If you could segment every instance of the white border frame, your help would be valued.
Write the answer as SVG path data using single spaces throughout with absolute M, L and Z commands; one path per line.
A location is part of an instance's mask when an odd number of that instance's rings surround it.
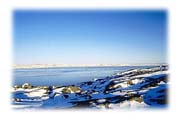
M 180 58 L 178 52 L 179 54 L 179 34 L 180 18 L 178 14 L 178 10 L 180 11 L 177 0 L 2 0 L 0 7 L 0 77 L 1 103 L 0 107 L 2 112 L 4 116 L 9 117 L 17 117 L 21 116 L 30 117 L 68 117 L 128 117 L 136 117 L 134 116 L 141 117 L 171 117 L 174 113 L 178 113 L 180 97 L 179 99 L 179 81 L 180 79 L 178 75 L 180 70 L 178 70 Z M 135 9 L 139 10 L 156 9 L 154 10 L 160 9 L 167 10 L 169 22 L 168 23 L 168 53 L 170 68 L 170 95 L 169 108 L 166 110 L 148 110 L 128 111 L 119 112 L 115 110 L 116 111 L 99 111 L 95 112 L 95 111 L 90 112 L 81 110 L 75 111 L 42 111 L 34 112 L 36 111 L 26 112 L 20 112 L 12 110 L 10 104 L 10 95 L 9 97 L 10 89 L 11 79 L 12 51 L 12 46 L 13 42 L 12 37 L 12 14 L 14 9 L 45 9 L 49 10 L 66 9 L 107 9 L 105 10 L 112 9 L 120 9 L 124 10 Z

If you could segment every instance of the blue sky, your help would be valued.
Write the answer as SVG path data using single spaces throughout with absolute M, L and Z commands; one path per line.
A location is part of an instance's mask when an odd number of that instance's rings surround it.
M 86 64 L 109 64 L 142 63 L 167 63 L 167 51 L 166 42 L 167 44 L 166 34 L 167 16 L 166 11 L 125 11 L 111 10 L 107 11 L 85 10 L 84 11 L 72 10 L 48 11 L 42 10 L 38 11 L 34 10 L 16 10 L 13 15 L 13 19 L 14 27 L 13 25 L 14 51 L 14 63 L 17 64 Z

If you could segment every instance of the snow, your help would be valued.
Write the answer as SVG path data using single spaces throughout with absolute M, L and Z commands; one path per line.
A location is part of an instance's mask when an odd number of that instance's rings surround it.
M 46 94 L 46 90 L 42 89 L 37 90 L 32 92 L 25 93 L 25 95 L 27 95 L 29 97 L 36 97 L 34 96 L 39 97 L 43 97 L 41 96 L 46 95 L 45 92 Z
M 168 74 L 167 70 L 163 70 L 163 69 L 159 67 L 154 67 L 156 68 L 140 69 L 131 70 L 121 73 L 117 73 L 112 76 L 107 77 L 103 79 L 94 79 L 94 81 L 84 82 L 73 85 L 73 87 L 80 88 L 76 92 L 72 91 L 64 93 L 63 90 L 65 87 L 70 89 L 72 86 L 55 87 L 51 90 L 41 87 L 33 87 L 28 89 L 18 88 L 11 90 L 14 98 L 13 103 L 15 106 L 18 105 L 24 108 L 27 104 L 27 107 L 31 107 L 40 108 L 70 108 L 83 105 L 88 106 L 89 104 L 89 108 L 106 109 L 123 109 L 121 108 L 135 109 L 151 107 L 156 106 L 167 106 L 164 102 L 167 97 L 165 90 L 167 90 L 167 84 L 166 78 Z
M 133 79 L 132 82 L 133 84 L 137 84 L 142 82 L 144 80 L 140 79 Z
M 98 99 L 97 102 L 100 103 L 106 102 L 106 99 Z

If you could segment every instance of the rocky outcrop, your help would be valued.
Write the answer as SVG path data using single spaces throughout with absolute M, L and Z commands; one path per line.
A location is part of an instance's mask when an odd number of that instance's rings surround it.
M 32 89 L 32 85 L 28 83 L 26 83 L 22 85 L 22 88 L 25 89 Z
M 62 93 L 66 94 L 71 93 L 80 93 L 81 91 L 80 87 L 72 86 L 67 86 L 62 89 Z
M 163 65 L 158 67 L 141 69 L 136 69 L 118 73 L 115 74 L 102 79 L 95 79 L 91 81 L 79 83 L 74 85 L 62 86 L 33 86 L 27 82 L 21 86 L 14 86 L 15 91 L 12 93 L 14 94 L 13 103 L 19 104 L 33 102 L 35 101 L 39 103 L 40 108 L 50 108 L 47 106 L 52 106 L 52 104 L 57 108 L 74 108 L 78 107 L 95 108 L 99 109 L 100 108 L 110 109 L 117 108 L 121 108 L 124 106 L 129 106 L 133 107 L 133 105 L 140 107 L 146 107 L 167 106 L 167 99 L 168 73 L 167 71 L 168 67 Z
M 150 90 L 144 94 L 143 98 L 145 103 L 149 105 L 152 105 L 156 107 L 166 106 L 167 104 L 167 93 L 168 95 L 167 91 L 168 93 L 167 86 L 168 85 L 163 84 L 159 86 Z

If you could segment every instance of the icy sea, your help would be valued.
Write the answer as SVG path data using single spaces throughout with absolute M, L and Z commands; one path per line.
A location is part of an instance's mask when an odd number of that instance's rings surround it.
M 114 67 L 114 66 L 112 67 L 72 67 L 46 68 L 25 69 L 15 69 L 14 72 L 13 85 L 21 85 L 25 83 L 29 83 L 35 86 L 44 86 L 67 85 L 75 84 L 81 82 L 90 81 L 96 78 L 98 79 L 106 77 L 118 72 L 121 72 L 133 69 L 140 69 L 152 67 L 154 66 L 118 66 Z

